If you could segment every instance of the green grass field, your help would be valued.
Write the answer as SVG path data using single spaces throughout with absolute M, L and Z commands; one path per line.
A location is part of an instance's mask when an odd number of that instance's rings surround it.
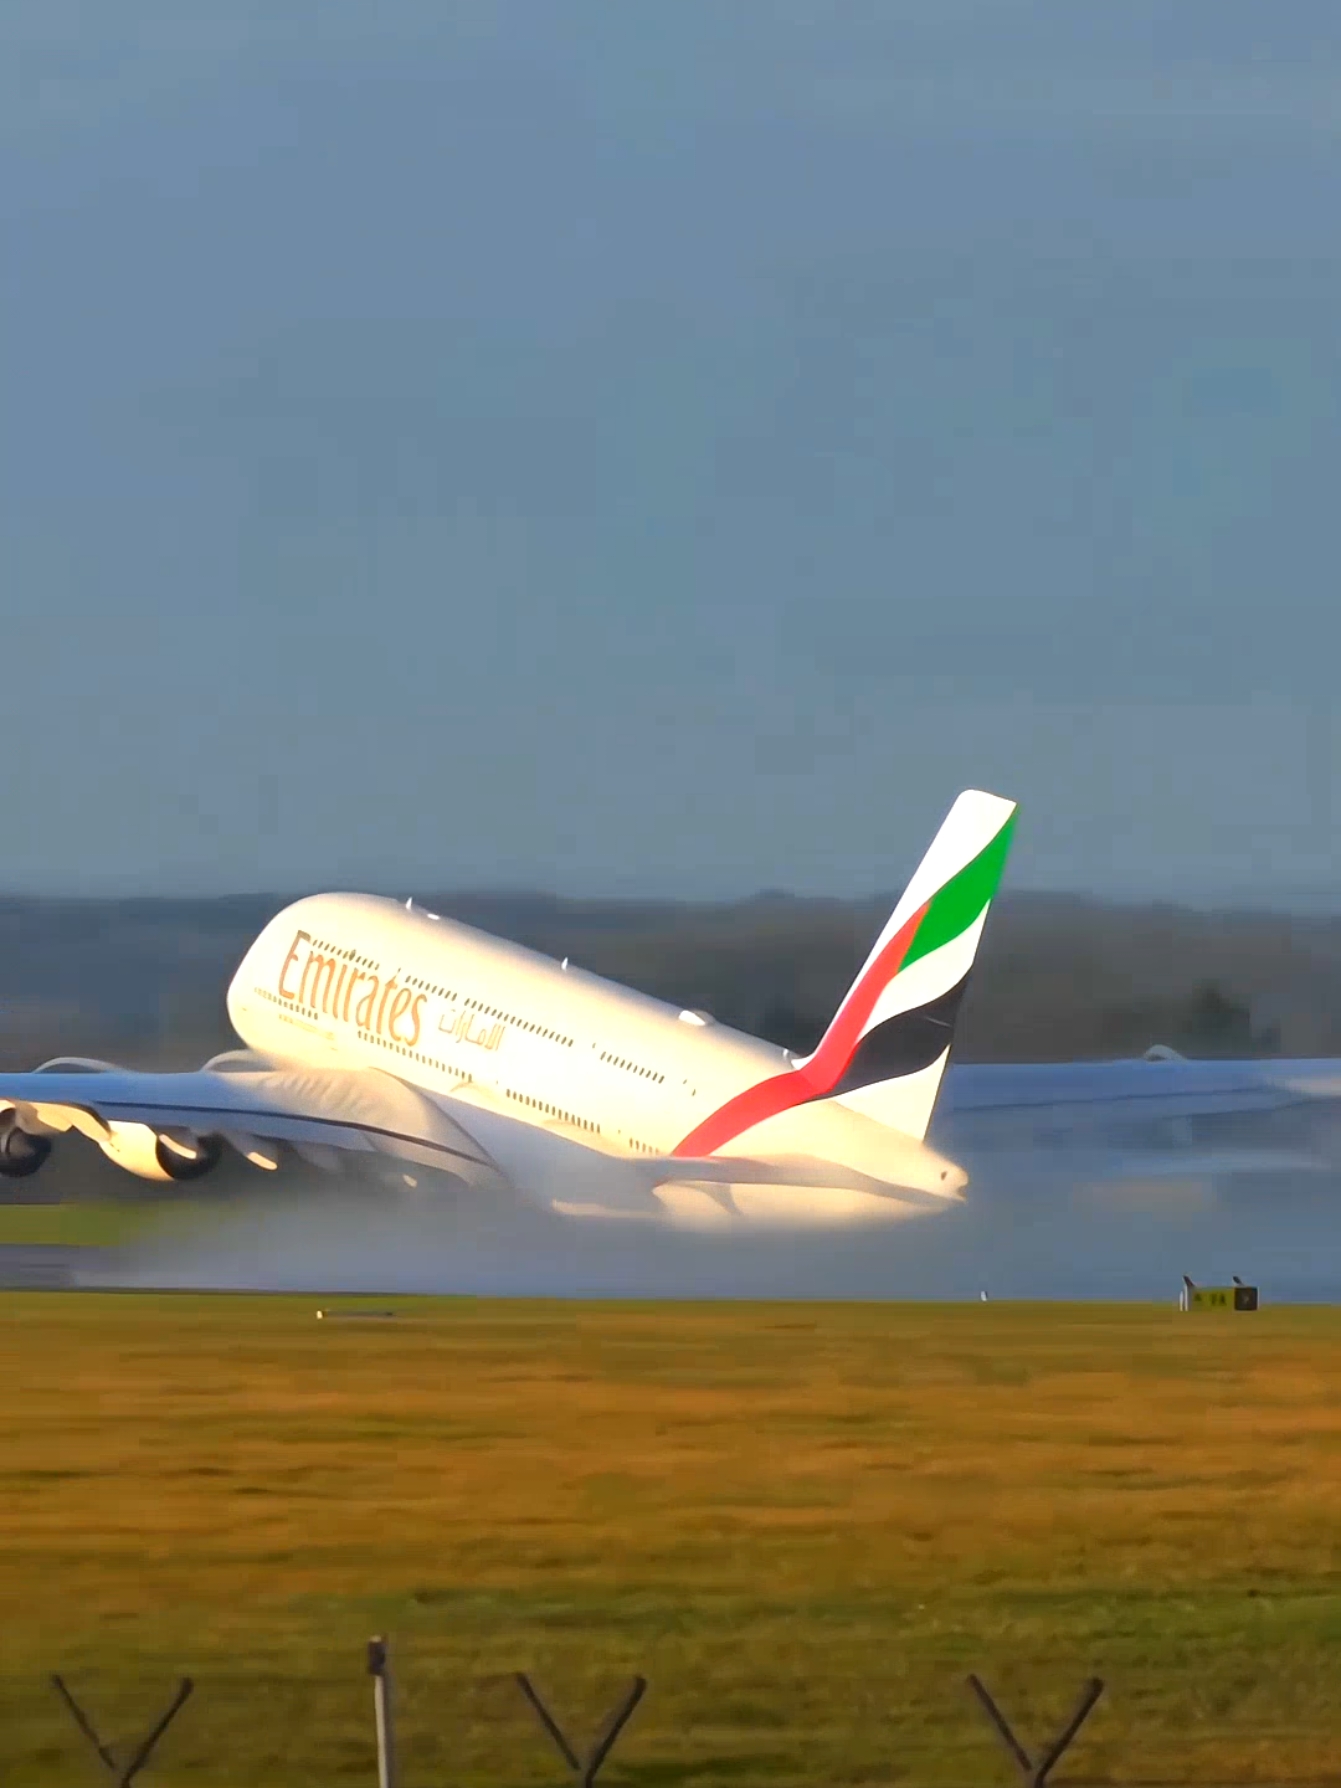
M 400 1302 L 395 1321 L 316 1322 L 312 1299 L 14 1294 L 0 1297 L 0 1585 L 0 1782 L 65 1783 L 98 1776 L 45 1680 L 62 1669 L 115 1736 L 134 1736 L 181 1671 L 200 1683 L 150 1780 L 250 1784 L 374 1780 L 365 1639 L 389 1632 L 398 1665 L 406 1784 L 562 1780 L 508 1673 L 529 1668 L 584 1734 L 635 1669 L 652 1688 L 604 1778 L 615 1784 L 1010 1782 L 1012 1776 L 962 1684 L 969 1668 L 983 1673 L 1030 1740 L 1058 1723 L 1091 1670 L 1111 1684 L 1063 1779 L 1150 1782 L 1312 1781 L 1341 1774 L 1341 1312 L 1268 1310 L 1255 1317 L 1182 1317 L 1167 1309 L 1039 1306 L 658 1306 Z
M 134 1241 L 170 1221 L 180 1221 L 177 1209 L 168 1200 L 152 1201 L 130 1199 L 25 1205 L 0 1203 L 0 1245 L 117 1247 Z

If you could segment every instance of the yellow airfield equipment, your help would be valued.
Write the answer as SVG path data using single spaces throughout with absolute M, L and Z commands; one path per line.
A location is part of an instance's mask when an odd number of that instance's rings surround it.
M 1179 1299 L 1179 1309 L 1185 1312 L 1202 1310 L 1251 1312 L 1259 1309 L 1259 1291 L 1257 1286 L 1246 1284 L 1235 1274 L 1229 1286 L 1198 1286 L 1188 1275 L 1183 1275 L 1183 1283 Z

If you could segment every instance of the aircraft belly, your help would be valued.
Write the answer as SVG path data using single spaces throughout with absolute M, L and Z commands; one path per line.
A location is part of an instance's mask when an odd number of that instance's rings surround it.
M 603 1150 L 556 1129 L 527 1122 L 479 1102 L 463 1108 L 462 1121 L 514 1188 L 529 1201 L 573 1215 L 638 1216 L 657 1215 L 660 1209 L 652 1197 L 648 1164 Z
M 799 1156 L 835 1163 L 885 1187 L 904 1187 L 937 1194 L 954 1194 L 967 1182 L 953 1162 L 921 1142 L 834 1101 L 827 1100 L 794 1107 L 760 1123 L 716 1151 L 722 1159 Z
M 719 1229 L 742 1226 L 779 1229 L 831 1229 L 883 1224 L 925 1214 L 929 1205 L 923 1200 L 904 1202 L 886 1192 L 868 1192 L 856 1188 L 764 1183 L 721 1183 L 674 1180 L 658 1183 L 654 1192 L 669 1221 L 678 1228 Z

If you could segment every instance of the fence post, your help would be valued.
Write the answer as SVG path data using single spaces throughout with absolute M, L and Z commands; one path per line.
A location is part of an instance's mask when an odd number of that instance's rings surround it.
M 396 1788 L 397 1780 L 391 1673 L 386 1638 L 378 1636 L 369 1641 L 367 1651 L 367 1669 L 373 1678 L 379 1788 Z

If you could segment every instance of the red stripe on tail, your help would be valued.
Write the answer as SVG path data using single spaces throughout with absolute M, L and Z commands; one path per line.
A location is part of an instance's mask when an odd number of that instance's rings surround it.
M 827 1092 L 836 1084 L 849 1062 L 882 992 L 899 971 L 930 904 L 928 899 L 890 939 L 852 990 L 833 1020 L 820 1045 L 803 1070 L 816 1084 L 817 1092 Z
M 723 1145 L 763 1121 L 793 1107 L 828 1095 L 847 1067 L 881 993 L 900 969 L 930 902 L 925 903 L 886 944 L 837 1013 L 819 1047 L 806 1064 L 745 1089 L 708 1116 L 675 1147 L 673 1157 L 701 1157 L 713 1154 Z

